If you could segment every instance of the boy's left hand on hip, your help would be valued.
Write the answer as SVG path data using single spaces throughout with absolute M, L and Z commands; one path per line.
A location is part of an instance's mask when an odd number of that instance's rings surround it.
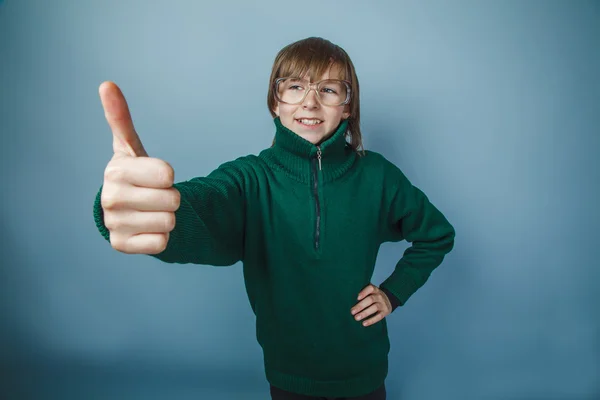
M 372 284 L 370 284 L 361 290 L 358 296 L 359 301 L 355 306 L 351 308 L 351 314 L 354 315 L 356 320 L 360 321 L 369 316 L 375 314 L 374 316 L 364 321 L 362 326 L 369 326 L 381 320 L 391 313 L 392 309 L 391 303 L 386 294 L 376 286 Z

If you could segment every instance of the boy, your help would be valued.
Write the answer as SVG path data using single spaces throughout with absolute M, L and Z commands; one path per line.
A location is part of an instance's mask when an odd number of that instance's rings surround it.
M 132 123 L 124 97 L 113 83 L 101 84 L 100 93 L 108 122 L 112 129 L 114 156 L 105 170 L 105 179 L 94 204 L 95 221 L 101 233 L 115 249 L 130 254 L 148 254 L 168 263 L 191 263 L 220 266 L 242 262 L 246 289 L 257 323 L 257 339 L 263 350 L 265 371 L 273 399 L 339 398 L 386 399 L 384 380 L 388 371 L 389 341 L 385 317 L 417 291 L 454 245 L 455 230 L 444 216 L 404 174 L 380 154 L 362 149 L 358 80 L 351 60 L 343 49 L 322 38 L 310 38 L 287 45 L 276 57 L 271 74 L 267 103 L 277 131 L 271 148 L 223 164 L 207 176 L 174 184 L 172 167 L 164 161 L 148 157 Z M 404 240 L 411 242 L 392 274 L 378 287 L 370 283 L 380 245 L 385 242 Z

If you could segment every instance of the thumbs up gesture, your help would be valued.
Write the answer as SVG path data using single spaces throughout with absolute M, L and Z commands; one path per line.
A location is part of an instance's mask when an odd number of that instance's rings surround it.
M 104 224 L 109 231 L 111 246 L 118 251 L 129 254 L 158 254 L 166 249 L 170 233 L 175 227 L 175 211 L 180 207 L 180 192 L 174 188 L 174 172 L 170 164 L 162 160 L 149 157 L 134 127 L 127 103 L 120 89 L 113 82 L 103 82 L 98 89 L 106 119 L 113 133 L 113 156 L 104 170 L 104 181 L 101 196 L 101 203 L 104 214 Z

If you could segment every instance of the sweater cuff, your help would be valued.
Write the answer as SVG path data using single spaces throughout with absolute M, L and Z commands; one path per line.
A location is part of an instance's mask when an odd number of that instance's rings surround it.
M 401 271 L 400 273 L 396 272 L 392 273 L 392 275 L 382 282 L 380 286 L 380 290 L 386 289 L 398 298 L 401 306 L 404 306 L 409 298 L 415 293 L 418 288 L 411 276 L 405 271 Z
M 110 242 L 110 232 L 106 227 L 104 223 L 104 217 L 103 210 L 101 204 L 101 197 L 103 185 L 101 185 L 99 190 L 96 195 L 93 207 L 93 214 L 95 223 L 97 228 L 101 234 L 106 240 Z
M 380 287 L 380 290 L 384 292 L 387 296 L 391 304 L 392 308 L 392 313 L 398 306 L 402 305 L 400 300 L 399 300 L 397 296 L 396 296 L 386 288 Z

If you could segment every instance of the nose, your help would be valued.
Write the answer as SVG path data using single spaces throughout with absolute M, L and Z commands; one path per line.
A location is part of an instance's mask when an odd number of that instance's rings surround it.
M 317 96 L 316 88 L 310 87 L 308 91 L 302 104 L 304 109 L 313 109 L 318 107 L 319 103 Z

